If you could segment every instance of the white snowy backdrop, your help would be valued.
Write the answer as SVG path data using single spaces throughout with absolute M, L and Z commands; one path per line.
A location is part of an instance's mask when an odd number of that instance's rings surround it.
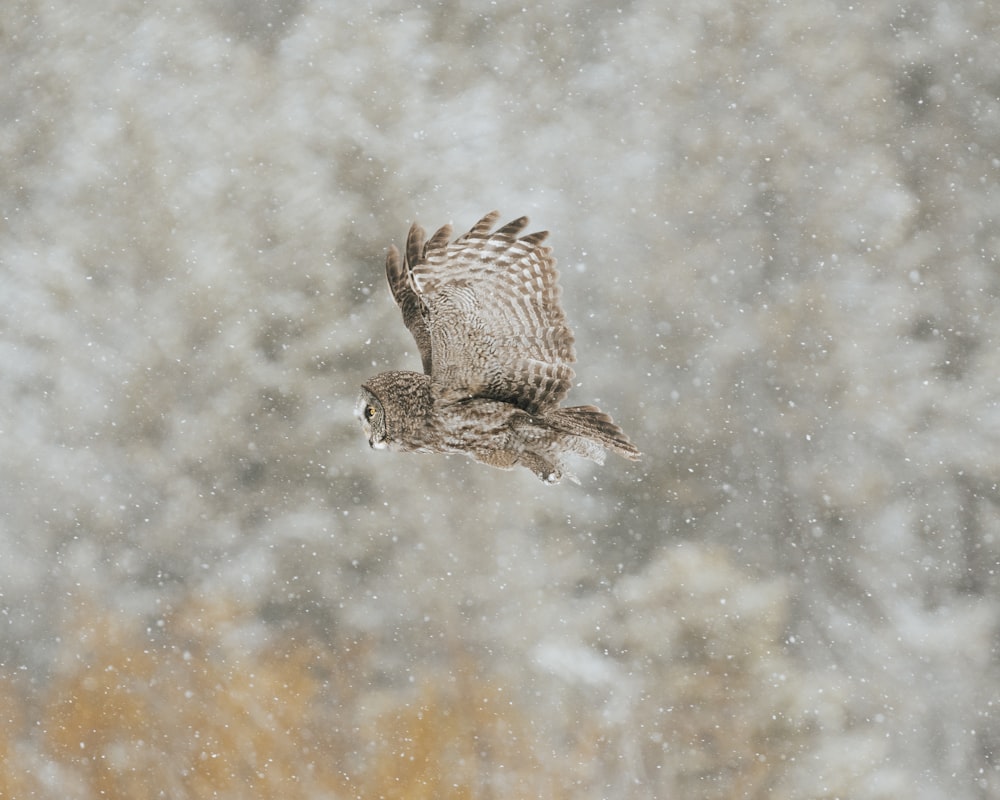
M 533 10 L 511 2 L 336 3 L 317 0 L 7 0 L 0 20 L 0 797 L 795 798 L 1000 798 L 1000 6 L 993 2 L 567 2 Z M 352 413 L 358 384 L 373 371 L 419 365 L 381 276 L 385 247 L 402 239 L 410 222 L 467 226 L 493 207 L 551 231 L 580 360 L 572 402 L 599 402 L 646 453 L 638 465 L 614 458 L 573 484 L 548 489 L 525 471 L 499 472 L 456 458 L 370 453 Z

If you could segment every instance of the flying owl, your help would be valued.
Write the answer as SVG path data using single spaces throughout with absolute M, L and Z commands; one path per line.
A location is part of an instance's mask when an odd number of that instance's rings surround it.
M 444 225 L 426 241 L 424 230 L 415 223 L 410 228 L 403 257 L 393 245 L 387 254 L 386 273 L 390 290 L 419 349 L 424 372 L 390 371 L 376 375 L 363 384 L 357 412 L 372 448 L 419 452 L 460 453 L 497 468 L 526 467 L 548 484 L 565 477 L 577 481 L 568 470 L 568 456 L 577 455 L 603 464 L 606 449 L 635 461 L 641 454 L 609 416 L 594 406 L 559 407 L 573 380 L 574 340 L 559 301 L 558 275 L 550 248 L 542 244 L 548 231 L 521 236 L 529 220 L 523 216 L 491 232 L 500 212 L 485 215 L 470 231 L 451 242 L 452 226 Z

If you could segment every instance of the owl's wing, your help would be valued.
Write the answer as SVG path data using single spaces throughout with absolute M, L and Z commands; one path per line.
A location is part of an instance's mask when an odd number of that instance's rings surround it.
M 424 231 L 414 223 L 410 230 L 407 241 L 406 254 L 401 258 L 396 246 L 390 246 L 386 261 L 386 277 L 393 296 L 402 313 L 404 323 L 414 337 L 421 357 L 424 374 L 431 374 L 432 364 L 431 341 L 426 319 L 426 308 L 413 284 L 411 271 L 413 263 L 419 259 L 424 247 Z
M 549 234 L 545 231 L 519 236 L 529 222 L 524 216 L 490 233 L 500 213 L 493 212 L 483 217 L 469 232 L 449 243 L 452 227 L 444 225 L 425 244 L 423 231 L 415 224 L 409 233 L 404 268 L 409 280 L 401 294 L 407 304 L 415 300 L 421 310 L 421 322 L 407 323 L 420 345 L 424 331 L 429 337 L 431 381 L 439 395 L 455 400 L 482 397 L 509 402 L 535 414 L 558 405 L 568 392 L 574 374 L 569 365 L 575 361 L 573 338 L 559 301 L 558 275 L 550 248 L 541 244 Z

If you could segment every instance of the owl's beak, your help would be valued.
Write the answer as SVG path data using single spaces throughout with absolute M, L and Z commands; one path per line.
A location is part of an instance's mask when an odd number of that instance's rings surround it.
M 367 437 L 370 449 L 376 450 L 386 449 L 387 445 L 384 439 L 376 440 L 370 424 L 362 416 L 362 426 L 364 435 Z

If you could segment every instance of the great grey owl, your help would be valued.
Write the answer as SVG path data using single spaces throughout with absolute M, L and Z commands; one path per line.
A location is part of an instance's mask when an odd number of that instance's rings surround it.
M 529 219 L 522 216 L 491 233 L 499 211 L 485 215 L 469 232 L 451 242 L 452 226 L 441 227 L 428 241 L 420 225 L 411 225 L 403 257 L 393 245 L 387 254 L 386 273 L 391 292 L 419 349 L 424 373 L 391 370 L 374 376 L 363 385 L 357 412 L 372 448 L 420 452 L 460 453 L 497 468 L 526 467 L 548 484 L 575 477 L 568 471 L 567 455 L 574 454 L 603 464 L 605 448 L 636 461 L 641 455 L 612 419 L 595 406 L 559 407 L 573 380 L 574 340 L 560 305 L 555 262 L 545 241 L 548 231 L 520 236 Z

